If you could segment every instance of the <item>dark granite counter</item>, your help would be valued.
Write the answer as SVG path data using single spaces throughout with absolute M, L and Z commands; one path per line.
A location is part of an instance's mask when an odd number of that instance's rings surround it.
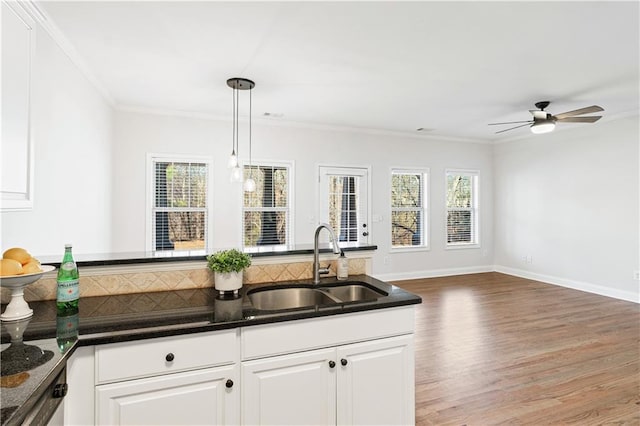
M 202 250 L 189 251 L 124 252 L 118 253 L 78 254 L 74 253 L 74 257 L 79 267 L 153 263 L 195 261 L 205 261 L 207 253 Z M 267 246 L 248 251 L 252 258 L 314 254 L 313 244 L 291 245 L 285 249 L 279 247 Z M 41 255 L 43 256 L 34 256 L 43 264 L 47 264 L 59 267 L 62 256 Z M 354 245 L 340 248 L 345 252 L 364 251 L 377 251 L 377 245 Z M 327 244 L 321 244 L 320 253 L 331 253 L 333 249 Z
M 349 282 L 357 282 L 387 294 L 374 301 L 342 303 L 279 311 L 263 311 L 254 309 L 246 294 L 274 284 L 245 285 L 237 297 L 222 297 L 212 288 L 85 298 L 80 300 L 79 312 L 77 316 L 57 318 L 55 301 L 29 302 L 35 313 L 24 331 L 23 342 L 37 346 L 54 354 L 48 362 L 37 369 L 26 371 L 34 379 L 8 390 L 3 387 L 1 399 L 2 413 L 2 424 L 13 423 L 16 417 L 25 413 L 25 408 L 33 404 L 41 392 L 54 377 L 77 346 L 95 345 L 250 326 L 262 324 L 380 309 L 421 303 L 421 298 L 394 286 L 365 275 L 349 276 Z M 11 337 L 3 323 L 1 338 L 3 354 L 10 348 Z M 279 287 L 305 285 L 312 286 L 310 279 L 294 283 L 277 283 Z M 64 353 L 58 348 L 57 337 L 70 342 Z M 337 283 L 334 278 L 325 278 L 320 285 L 329 285 Z M 78 334 L 76 343 L 70 329 Z

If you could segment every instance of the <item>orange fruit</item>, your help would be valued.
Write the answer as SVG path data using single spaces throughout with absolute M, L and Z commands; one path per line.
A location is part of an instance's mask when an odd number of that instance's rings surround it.
M 23 273 L 23 268 L 21 264 L 17 260 L 11 259 L 6 259 L 2 258 L 4 259 L 0 259 L 0 276 L 8 276 L 19 275 Z
M 18 261 L 22 266 L 29 262 L 32 258 L 31 256 L 25 249 L 16 247 L 6 250 L 3 254 L 3 259 L 12 259 Z

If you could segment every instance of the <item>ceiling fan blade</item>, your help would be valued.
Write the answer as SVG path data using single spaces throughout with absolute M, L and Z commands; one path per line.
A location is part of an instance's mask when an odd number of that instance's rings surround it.
M 594 106 L 591 106 L 579 109 L 558 114 L 554 116 L 557 120 L 562 119 L 568 117 L 589 113 L 603 111 L 605 110 L 601 107 L 596 105 L 592 105 Z
M 527 123 L 533 123 L 533 120 L 529 120 L 527 121 L 516 121 L 510 122 L 492 123 L 487 124 L 489 125 L 501 125 L 510 124 Z
M 523 127 L 531 125 L 529 121 L 528 123 L 524 124 L 510 128 L 502 130 L 501 130 L 495 133 L 497 134 L 512 130 Z
M 557 119 L 558 122 L 562 122 L 567 123 L 567 122 L 578 123 L 593 123 L 599 120 L 603 116 L 586 116 L 584 117 L 569 117 Z
M 540 110 L 529 110 L 529 111 L 533 116 L 534 118 L 539 119 L 546 119 L 547 117 L 547 112 Z

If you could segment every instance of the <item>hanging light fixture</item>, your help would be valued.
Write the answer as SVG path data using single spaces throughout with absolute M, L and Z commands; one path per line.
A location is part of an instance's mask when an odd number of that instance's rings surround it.
M 243 174 L 238 161 L 239 153 L 239 90 L 250 90 L 249 119 L 249 151 L 251 156 L 251 91 L 255 85 L 253 81 L 243 78 L 231 78 L 227 80 L 227 85 L 233 89 L 233 126 L 232 153 L 228 162 L 228 167 L 232 169 L 230 178 L 232 182 L 242 182 L 243 178 Z M 253 187 L 255 190 L 255 182 L 253 182 Z
M 256 188 L 256 183 L 252 176 L 253 175 L 252 158 L 252 92 L 250 88 L 249 93 L 249 177 L 245 181 L 243 185 L 244 192 L 254 192 Z

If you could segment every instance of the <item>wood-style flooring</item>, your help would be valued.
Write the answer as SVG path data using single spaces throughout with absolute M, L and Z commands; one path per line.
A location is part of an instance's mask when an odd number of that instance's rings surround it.
M 422 297 L 424 302 L 416 307 L 416 425 L 560 425 L 567 424 L 590 425 L 640 425 L 640 305 L 579 291 L 498 273 L 484 273 L 450 277 L 400 281 L 393 283 Z

